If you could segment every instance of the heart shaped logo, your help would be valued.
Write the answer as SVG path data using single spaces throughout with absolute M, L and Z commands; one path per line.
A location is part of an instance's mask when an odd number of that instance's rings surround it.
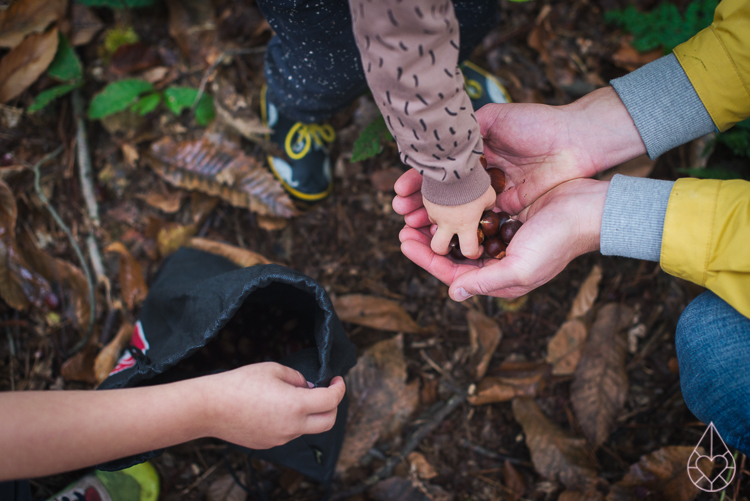
M 715 427 L 711 422 L 688 460 L 687 469 L 689 477 L 696 487 L 706 492 L 718 492 L 728 487 L 734 477 L 736 468 L 734 458 Z

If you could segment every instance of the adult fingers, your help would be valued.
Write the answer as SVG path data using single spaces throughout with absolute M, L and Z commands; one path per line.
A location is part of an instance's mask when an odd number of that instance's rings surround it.
M 407 197 L 415 193 L 421 189 L 422 177 L 418 172 L 411 168 L 400 176 L 394 185 L 394 189 L 397 194 L 402 197 Z
M 404 220 L 405 224 L 409 226 L 415 228 L 419 228 L 431 225 L 430 222 L 429 216 L 426 209 L 423 207 L 404 216 Z
M 445 255 L 449 252 L 449 248 L 450 242 L 453 237 L 454 233 L 448 230 L 443 229 L 439 226 L 437 230 L 433 236 L 431 244 L 431 249 L 437 254 L 441 255 Z
M 517 291 L 519 283 L 513 268 L 515 259 L 511 255 L 501 260 L 493 262 L 491 265 L 469 271 L 457 277 L 451 284 L 448 294 L 456 301 L 463 301 L 474 295 L 488 295 L 500 297 L 516 297 L 523 294 Z
M 422 202 L 421 192 L 417 192 L 407 196 L 397 196 L 393 198 L 392 206 L 395 212 L 402 215 L 405 215 L 418 209 L 423 206 L 423 200 Z

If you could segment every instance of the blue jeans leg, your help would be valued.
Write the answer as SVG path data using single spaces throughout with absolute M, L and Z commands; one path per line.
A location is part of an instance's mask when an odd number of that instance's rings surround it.
M 681 385 L 684 400 L 693 414 L 706 424 L 712 422 L 727 445 L 740 451 L 746 455 L 750 455 L 750 320 L 712 292 L 706 291 L 689 304 L 680 317 L 676 333 L 676 347 L 679 364 Z
M 293 120 L 308 123 L 321 122 L 347 106 L 367 90 L 367 84 L 352 31 L 348 0 L 258 0 L 258 6 L 277 35 L 269 43 L 265 58 L 265 75 L 268 86 L 267 97 L 283 115 Z M 498 23 L 497 0 L 454 0 L 454 8 L 460 25 L 461 41 L 460 61 L 465 60 L 480 41 Z

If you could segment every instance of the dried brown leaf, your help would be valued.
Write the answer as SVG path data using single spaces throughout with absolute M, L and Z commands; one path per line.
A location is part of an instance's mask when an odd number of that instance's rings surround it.
M 0 12 L 0 47 L 13 48 L 20 44 L 27 35 L 42 32 L 52 23 L 62 18 L 66 11 L 67 0 L 16 0 L 5 10 Z
M 136 197 L 142 199 L 149 205 L 160 210 L 165 213 L 170 214 L 176 213 L 179 210 L 186 193 L 179 191 L 175 191 L 173 192 L 165 193 L 151 192 L 147 194 L 137 194 Z
M 394 185 L 397 180 L 405 171 L 395 167 L 388 168 L 376 171 L 370 176 L 370 181 L 377 190 L 384 192 L 394 192 Z
M 592 445 L 596 448 L 606 440 L 610 433 L 616 417 L 624 405 L 628 389 L 628 380 L 625 368 L 625 359 L 627 352 L 627 343 L 622 332 L 632 321 L 634 313 L 631 308 L 614 303 L 610 303 L 601 308 L 593 325 L 575 372 L 574 380 L 571 386 L 571 401 L 578 421 L 584 434 Z
M 377 501 L 432 501 L 431 497 L 426 494 L 413 485 L 409 479 L 394 476 L 376 484 L 367 491 L 368 498 Z
M 123 323 L 117 335 L 97 354 L 94 364 L 94 372 L 97 385 L 102 383 L 109 375 L 115 366 L 122 350 L 126 347 L 133 334 L 134 325 L 127 321 Z
M 596 471 L 600 467 L 584 439 L 575 438 L 562 430 L 548 420 L 536 403 L 531 398 L 518 398 L 513 400 L 512 408 L 515 419 L 523 428 L 526 439 L 526 444 L 530 451 L 533 464 L 538 472 L 547 479 L 561 482 L 570 489 L 582 489 L 586 486 L 596 482 Z
M 91 40 L 104 26 L 104 25 L 97 15 L 89 8 L 75 1 L 71 8 L 72 14 L 70 40 L 71 45 L 78 46 L 88 44 Z
M 581 286 L 574 300 L 570 311 L 567 318 L 571 319 L 585 316 L 594 304 L 598 296 L 598 287 L 602 277 L 602 268 L 598 264 L 593 266 L 587 277 Z
M 169 13 L 169 33 L 179 46 L 181 51 L 195 65 L 205 64 L 210 51 L 214 47 L 216 39 L 216 22 L 212 3 L 201 0 L 166 0 Z
M 154 47 L 142 42 L 120 45 L 111 57 L 110 62 L 109 69 L 111 73 L 117 76 L 121 76 L 146 70 L 161 65 L 163 61 Z
M 467 397 L 467 401 L 472 405 L 481 405 L 509 401 L 517 397 L 534 397 L 543 384 L 542 373 L 538 373 L 529 376 L 518 378 L 487 377 L 478 384 L 476 394 Z
M 332 298 L 336 313 L 342 321 L 382 330 L 409 333 L 418 333 L 423 331 L 400 305 L 394 301 L 377 297 L 358 294 L 352 294 Z
M 583 491 L 573 490 L 567 490 L 561 493 L 557 501 L 603 501 L 604 497 L 602 493 L 596 490 L 595 486 L 590 486 L 587 490 Z
M 645 53 L 641 53 L 634 49 L 631 44 L 633 37 L 631 34 L 623 37 L 620 42 L 620 47 L 612 56 L 612 60 L 614 64 L 629 71 L 633 71 L 644 65 L 656 60 L 664 55 L 662 49 L 656 49 Z
M 243 268 L 258 265 L 272 264 L 273 262 L 261 255 L 252 251 L 224 243 L 202 238 L 194 237 L 189 240 L 188 246 L 200 250 L 222 256 Z
M 210 484 L 206 493 L 206 501 L 245 501 L 247 498 L 247 494 L 240 484 L 239 485 L 229 473 L 220 477 Z
M 609 169 L 599 175 L 598 178 L 602 180 L 609 180 L 617 174 L 620 174 L 633 177 L 648 177 L 654 169 L 655 164 L 655 160 L 650 159 L 648 155 L 644 154 Z
M 359 358 L 357 364 L 345 377 L 350 400 L 349 414 L 346 432 L 336 470 L 341 473 L 356 465 L 382 435 L 398 430 L 413 413 L 419 402 L 418 382 L 406 385 L 407 367 L 403 352 L 403 334 L 375 344 L 366 350 Z
M 47 32 L 30 35 L 0 60 L 0 103 L 6 103 L 20 94 L 38 78 L 47 68 L 55 56 L 59 39 L 57 27 Z
M 287 227 L 289 223 L 289 220 L 285 218 L 274 217 L 270 216 L 263 216 L 259 215 L 256 220 L 258 227 L 264 230 L 269 231 L 276 231 L 281 230 Z
M 273 132 L 271 129 L 264 125 L 256 115 L 245 113 L 245 116 L 235 116 L 227 109 L 215 98 L 214 103 L 217 118 L 226 125 L 235 130 L 243 136 L 253 141 L 262 136 Z
M 666 501 L 691 501 L 701 492 L 691 481 L 686 466 L 694 448 L 689 446 L 670 446 L 662 448 L 647 455 L 642 456 L 638 462 L 632 465 L 622 480 L 613 485 L 606 499 L 608 501 L 630 501 L 636 499 L 656 499 Z M 699 468 L 708 478 L 712 478 L 713 463 L 698 463 Z M 699 453 L 704 454 L 703 449 L 699 447 Z
M 429 463 L 422 453 L 414 451 L 407 456 L 407 460 L 409 464 L 410 470 L 415 472 L 418 478 L 424 480 L 428 480 L 437 476 L 438 474 L 434 467 Z
M 556 375 L 565 375 L 574 373 L 580 359 L 583 346 L 586 339 L 587 331 L 585 324 L 578 318 L 566 321 L 550 340 L 547 347 L 547 354 L 546 361 L 553 366 L 552 373 Z
M 259 161 L 246 155 L 237 147 L 226 142 L 219 145 L 206 139 L 177 143 L 168 136 L 152 145 L 149 157 L 150 166 L 161 176 L 173 185 L 190 190 L 198 190 L 210 195 L 219 197 L 232 205 L 248 209 L 259 214 L 281 217 L 293 217 L 298 213 L 293 203 L 278 181 Z
M 480 380 L 486 373 L 493 355 L 502 338 L 502 333 L 497 322 L 478 311 L 474 310 L 470 310 L 467 315 L 470 339 L 471 355 L 471 373 L 475 380 Z
M 511 501 L 518 501 L 525 494 L 527 487 L 523 478 L 510 461 L 506 460 L 503 465 L 503 478 L 505 487 L 509 490 L 510 498 Z
M 130 253 L 126 247 L 120 242 L 114 242 L 106 247 L 103 251 L 116 253 L 120 256 L 119 265 L 119 280 L 122 297 L 129 310 L 134 308 L 134 306 L 141 303 L 146 297 L 148 293 L 148 287 L 145 282 L 141 265 Z
M 166 257 L 176 251 L 181 247 L 187 245 L 192 237 L 197 233 L 197 227 L 194 225 L 181 225 L 177 223 L 170 222 L 165 224 L 158 230 L 157 243 L 159 253 L 162 257 Z
M 90 344 L 85 346 L 82 350 L 68 359 L 62 364 L 60 372 L 63 378 L 68 381 L 76 381 L 94 384 L 96 381 L 94 370 L 94 365 L 97 354 L 99 350 L 96 346 Z

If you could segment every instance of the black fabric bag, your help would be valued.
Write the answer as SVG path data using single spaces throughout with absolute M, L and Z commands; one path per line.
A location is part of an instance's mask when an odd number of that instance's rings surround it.
M 345 375 L 356 363 L 355 347 L 348 339 L 325 290 L 312 279 L 281 265 L 261 265 L 241 269 L 225 258 L 197 250 L 182 248 L 165 260 L 145 300 L 128 349 L 108 378 L 98 388 L 109 389 L 159 384 L 234 368 L 245 364 L 255 356 L 255 361 L 272 360 L 296 369 L 317 386 L 327 386 L 333 377 Z M 339 405 L 336 422 L 332 429 L 323 434 L 302 436 L 284 445 L 270 449 L 257 451 L 235 446 L 255 458 L 264 459 L 281 466 L 292 468 L 326 485 L 330 483 L 343 439 L 348 402 L 345 397 Z M 109 471 L 123 469 L 162 454 L 160 449 L 100 465 L 100 469 Z M 276 333 L 280 331 L 287 332 L 282 340 Z

